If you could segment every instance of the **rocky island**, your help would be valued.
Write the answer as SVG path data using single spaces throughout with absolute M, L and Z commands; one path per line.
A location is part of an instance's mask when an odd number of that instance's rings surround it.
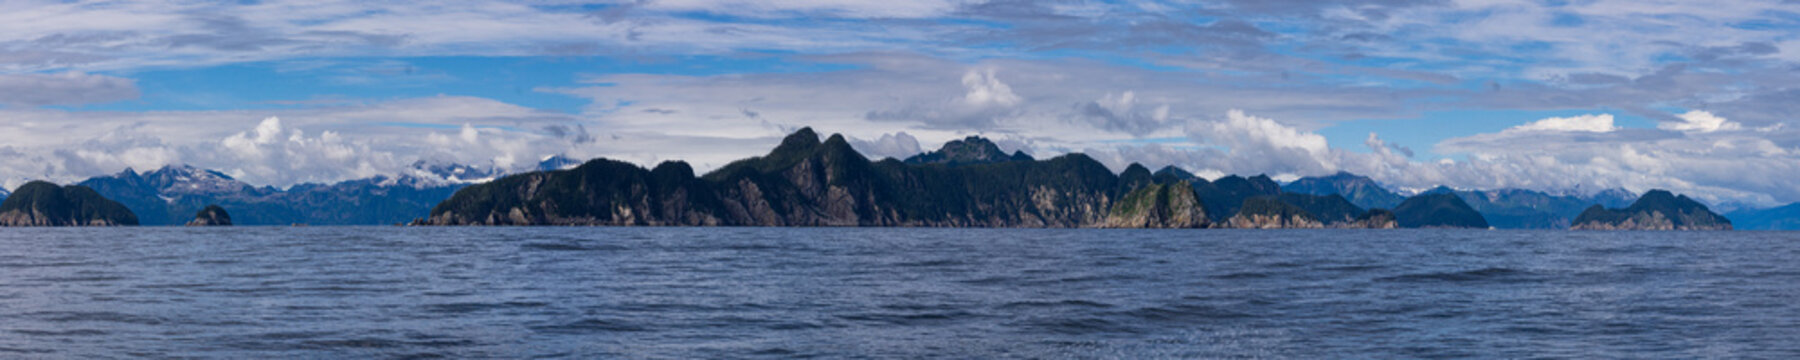
M 1448 193 L 1434 193 L 1415 196 L 1404 201 L 1394 209 L 1394 215 L 1400 227 L 1415 228 L 1488 228 L 1489 225 L 1483 215 L 1475 210 L 1459 197 Z
M 0 226 L 123 226 L 138 225 L 138 219 L 129 209 L 117 202 L 105 198 L 90 188 L 76 185 L 60 186 L 45 181 L 32 181 L 19 187 L 0 204 Z
M 233 226 L 232 221 L 230 216 L 225 209 L 217 205 L 208 205 L 197 213 L 194 219 L 186 224 L 186 226 Z
M 1710 211 L 1706 206 L 1683 195 L 1675 195 L 1665 190 L 1652 190 L 1647 192 L 1628 207 L 1621 209 L 1608 209 L 1598 205 L 1590 207 L 1576 218 L 1571 229 L 1578 230 L 1732 230 L 1731 220 Z
M 841 134 L 823 139 L 808 127 L 787 136 L 767 155 L 740 160 L 698 177 L 686 162 L 668 161 L 649 169 L 611 159 L 595 159 L 571 169 L 523 173 L 464 188 L 434 208 L 421 225 L 738 226 L 832 226 L 1201 228 L 1214 227 L 1274 228 L 1454 226 L 1487 227 L 1477 212 L 1455 213 L 1450 220 L 1408 222 L 1408 214 L 1421 219 L 1436 216 L 1421 213 L 1456 207 L 1415 205 L 1404 211 L 1364 210 L 1339 195 L 1289 194 L 1268 176 L 1227 176 L 1212 182 L 1172 166 L 1153 172 L 1135 163 L 1116 175 L 1096 160 L 1077 152 L 1040 161 L 1019 151 L 1009 155 L 987 140 L 976 136 L 950 142 L 941 149 L 902 160 L 870 160 L 855 150 Z

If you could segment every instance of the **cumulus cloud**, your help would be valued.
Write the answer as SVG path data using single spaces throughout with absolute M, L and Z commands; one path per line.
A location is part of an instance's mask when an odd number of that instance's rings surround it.
M 279 117 L 268 117 L 261 121 L 253 130 L 242 132 L 224 139 L 221 143 L 226 149 L 238 154 L 257 156 L 261 155 L 261 146 L 271 144 L 280 134 L 282 129 Z
M 1208 144 L 1221 146 L 1227 149 L 1225 154 L 1232 163 L 1227 168 L 1236 171 L 1277 174 L 1306 174 L 1327 173 L 1336 170 L 1335 165 L 1327 161 L 1330 149 L 1325 138 L 1315 133 L 1305 132 L 1271 119 L 1247 115 L 1242 110 L 1230 110 L 1222 121 L 1214 121 L 1189 127 L 1189 136 Z
M 996 106 L 1004 107 L 1017 105 L 1023 100 L 1013 92 L 1011 87 L 999 80 L 995 75 L 995 70 L 990 68 L 982 71 L 970 70 L 962 76 L 962 84 L 966 87 L 967 92 L 963 99 L 966 104 L 977 107 Z
M 1734 130 L 1741 129 L 1740 125 L 1706 111 L 1698 110 L 1692 110 L 1675 116 L 1680 121 L 1666 121 L 1658 124 L 1659 129 L 1675 131 L 1704 133 L 1725 130 Z
M 1525 132 L 1534 131 L 1587 132 L 1603 133 L 1615 131 L 1620 129 L 1614 125 L 1614 117 L 1610 114 L 1590 114 L 1568 117 L 1552 117 L 1539 120 L 1507 129 L 1507 131 Z

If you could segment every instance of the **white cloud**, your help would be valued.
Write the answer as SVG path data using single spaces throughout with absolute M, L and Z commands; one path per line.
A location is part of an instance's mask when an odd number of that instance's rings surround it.
M 262 156 L 262 145 L 270 144 L 282 131 L 279 117 L 268 117 L 263 120 L 253 129 L 228 137 L 221 141 L 224 148 L 238 154 L 249 156 Z M 302 134 L 294 133 L 297 138 Z
M 0 74 L 0 104 L 33 106 L 52 105 L 75 105 L 112 102 L 137 98 L 140 94 L 134 80 L 126 78 L 69 71 L 55 74 L 38 74 L 34 73 L 14 74 Z
M 460 132 L 460 137 L 464 142 L 472 144 L 477 143 L 479 139 L 479 133 L 470 123 L 464 123 Z
M 821 14 L 853 18 L 912 18 L 942 15 L 954 9 L 959 3 L 952 1 L 936 0 L 884 1 L 845 0 L 794 0 L 772 1 L 732 0 L 659 0 L 647 3 L 645 7 L 651 9 L 681 11 L 697 11 L 759 17 L 782 17 L 810 14 Z
M 1615 131 L 1620 129 L 1614 125 L 1614 117 L 1610 114 L 1590 114 L 1568 117 L 1550 117 L 1510 128 L 1506 131 L 1550 131 L 1573 132 L 1595 132 L 1602 133 Z
M 1675 116 L 1681 121 L 1666 121 L 1658 124 L 1658 128 L 1673 131 L 1706 133 L 1724 130 L 1734 130 L 1741 129 L 1740 125 L 1706 111 L 1698 110 L 1692 110 Z
M 1329 173 L 1336 170 L 1336 165 L 1329 161 L 1330 149 L 1326 139 L 1320 135 L 1299 130 L 1271 119 L 1246 115 L 1243 111 L 1234 109 L 1227 112 L 1225 120 L 1190 124 L 1188 128 L 1188 135 L 1201 143 L 1225 147 L 1225 159 L 1231 162 L 1221 169 L 1237 172 L 1280 175 Z
M 962 84 L 968 89 L 964 99 L 968 105 L 980 107 L 985 106 L 1013 106 L 1018 104 L 1023 100 L 1013 92 L 1010 86 L 1000 81 L 995 75 L 995 70 L 990 68 L 984 71 L 970 70 L 962 76 Z

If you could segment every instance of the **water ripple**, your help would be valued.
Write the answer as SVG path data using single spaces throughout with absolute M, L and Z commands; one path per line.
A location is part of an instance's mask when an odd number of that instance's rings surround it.
M 0 358 L 761 358 L 1750 358 L 1800 358 L 1800 261 L 1800 235 L 1775 232 L 1697 233 L 1470 231 L 1439 230 L 1313 231 L 938 229 L 244 227 L 240 228 L 0 229 Z

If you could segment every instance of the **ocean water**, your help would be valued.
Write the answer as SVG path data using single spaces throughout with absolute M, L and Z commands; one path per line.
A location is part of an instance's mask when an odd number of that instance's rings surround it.
M 826 228 L 548 228 L 247 227 L 224 228 L 0 229 L 0 358 L 1126 358 L 1800 358 L 1800 233 L 1764 232 L 1695 233 L 1407 230 L 1343 231 L 895 229 Z

